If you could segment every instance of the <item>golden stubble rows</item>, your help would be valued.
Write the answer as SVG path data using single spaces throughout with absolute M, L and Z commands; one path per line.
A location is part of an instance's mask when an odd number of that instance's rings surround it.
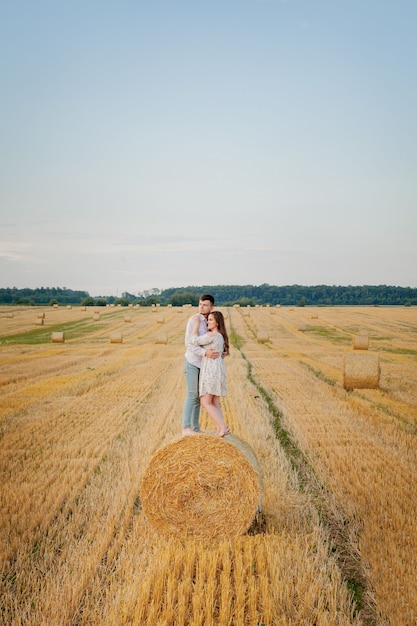
M 346 392 L 340 387 L 338 366 L 344 353 L 352 349 L 349 344 L 318 340 L 316 334 L 299 333 L 289 311 L 283 311 L 274 326 L 263 311 L 251 316 L 251 326 L 235 316 L 235 325 L 248 338 L 244 349 L 253 367 L 254 376 L 271 395 L 283 415 L 283 420 L 325 485 L 337 500 L 339 508 L 361 525 L 359 545 L 363 558 L 369 569 L 369 576 L 380 611 L 391 618 L 393 623 L 413 623 L 417 614 L 415 584 L 417 537 L 415 521 L 417 517 L 417 457 L 416 436 L 417 432 L 416 357 L 415 335 L 417 326 L 415 310 L 376 310 L 326 309 L 319 313 L 324 327 L 332 329 L 331 337 L 364 326 L 371 329 L 372 351 L 380 355 L 382 372 L 380 389 Z M 268 346 L 261 346 L 252 339 L 257 327 L 270 326 L 270 335 L 275 336 Z M 337 384 L 331 384 L 320 375 L 324 372 Z M 291 324 L 296 338 L 292 345 L 290 340 Z M 316 319 L 310 323 L 322 323 Z
M 311 497 L 299 490 L 299 479 L 277 441 L 267 406 L 247 377 L 247 360 L 252 364 L 254 378 L 271 394 L 287 425 L 328 492 L 329 502 L 344 516 L 354 516 L 360 533 L 360 548 L 375 594 L 382 624 L 385 614 L 395 623 L 406 623 L 415 613 L 410 575 L 417 532 L 408 519 L 415 519 L 415 436 L 412 429 L 415 417 L 413 355 L 396 353 L 396 347 L 411 349 L 415 331 L 415 311 L 397 309 L 381 315 L 379 309 L 324 309 L 311 323 L 306 309 L 307 332 L 300 334 L 293 316 L 301 311 L 252 309 L 249 319 L 236 309 L 223 310 L 243 339 L 242 354 L 234 348 L 228 360 L 228 397 L 222 402 L 226 418 L 234 433 L 251 444 L 263 470 L 263 526 L 250 535 L 211 546 L 198 541 L 160 540 L 140 511 L 139 480 L 156 449 L 180 436 L 181 414 L 185 391 L 183 376 L 183 333 L 188 313 L 164 309 L 130 311 L 132 322 L 124 322 L 125 311 L 113 311 L 89 332 L 62 345 L 1 346 L 1 515 L 2 619 L 13 624 L 263 624 L 360 624 L 360 618 L 354 618 L 348 594 Z M 383 346 L 381 390 L 345 393 L 338 384 L 338 369 L 342 352 L 350 349 L 349 334 L 366 323 L 371 333 L 371 349 Z M 124 332 L 124 344 L 110 347 L 107 334 L 116 327 Z M 262 345 L 256 342 L 256 332 L 267 328 L 272 342 Z M 308 331 L 309 323 L 332 330 L 327 337 Z M 168 335 L 168 345 L 155 345 L 156 336 L 162 330 Z M 332 386 L 317 375 L 318 370 L 337 382 Z M 202 428 L 213 429 L 209 418 L 202 414 Z M 86 314 L 68 309 L 61 317 Z M 338 334 L 348 339 L 340 344 L 331 339 Z

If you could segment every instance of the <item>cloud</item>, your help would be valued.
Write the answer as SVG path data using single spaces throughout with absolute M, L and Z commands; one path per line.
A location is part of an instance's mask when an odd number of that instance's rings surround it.
M 16 262 L 26 260 L 28 255 L 27 253 L 29 249 L 29 244 L 22 242 L 16 242 L 0 241 L 0 257 L 9 261 Z

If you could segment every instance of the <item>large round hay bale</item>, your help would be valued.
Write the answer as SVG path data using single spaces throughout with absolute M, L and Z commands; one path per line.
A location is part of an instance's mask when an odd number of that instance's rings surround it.
M 267 331 L 259 331 L 257 335 L 257 342 L 260 343 L 266 343 L 270 341 L 269 334 L 269 332 Z
M 161 333 L 156 336 L 155 344 L 167 344 L 168 342 L 168 338 L 166 334 L 162 333 Z
M 231 538 L 244 534 L 250 526 L 259 508 L 262 478 L 254 453 L 246 443 L 233 436 L 223 438 L 208 434 L 199 434 L 192 436 L 186 436 L 158 450 L 152 458 L 144 474 L 141 484 L 140 494 L 144 513 L 152 526 L 159 534 L 170 535 L 218 538 L 226 537 Z
M 352 354 L 344 356 L 342 369 L 343 389 L 366 388 L 378 388 L 380 377 L 380 365 L 378 356 L 370 354 Z
M 52 343 L 64 343 L 65 339 L 65 335 L 64 332 L 54 331 L 51 335 L 51 339 Z
M 369 336 L 364 334 L 359 334 L 361 335 L 355 335 L 352 340 L 353 349 L 358 350 L 358 349 L 363 350 L 368 350 L 369 346 Z
M 115 331 L 110 334 L 109 340 L 111 344 L 118 344 L 123 343 L 123 336 L 121 332 Z

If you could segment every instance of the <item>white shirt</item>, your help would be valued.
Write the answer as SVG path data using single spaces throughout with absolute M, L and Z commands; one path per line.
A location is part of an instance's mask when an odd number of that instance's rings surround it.
M 191 344 L 191 339 L 192 333 L 194 326 L 194 319 L 190 317 L 187 324 L 185 335 L 185 344 L 186 348 L 185 357 L 188 362 L 195 366 L 200 368 L 201 366 L 202 357 L 204 356 L 206 351 L 206 347 L 199 346 Z M 207 322 L 206 318 L 200 314 L 200 323 L 198 331 L 199 336 L 204 334 L 208 331 Z

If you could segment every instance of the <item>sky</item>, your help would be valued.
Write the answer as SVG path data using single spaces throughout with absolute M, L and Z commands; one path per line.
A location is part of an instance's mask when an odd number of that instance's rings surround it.
M 220 284 L 251 285 L 389 285 L 417 287 L 417 2 L 409 0 L 0 0 L 0 287 L 61 287 L 87 291 L 91 296 L 137 294 L 149 289 Z

